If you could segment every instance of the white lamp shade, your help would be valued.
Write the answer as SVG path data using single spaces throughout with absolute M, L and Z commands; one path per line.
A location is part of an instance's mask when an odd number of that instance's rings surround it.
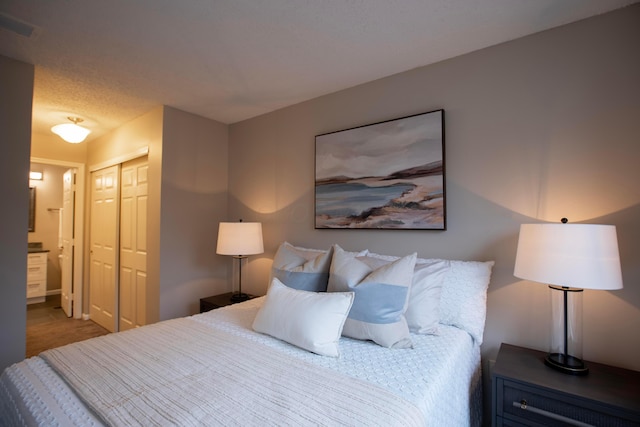
M 609 225 L 579 224 L 521 224 L 514 273 L 519 278 L 552 285 L 588 289 L 615 290 L 623 287 L 616 231 L 615 226 Z
M 91 131 L 88 129 L 73 123 L 62 124 L 56 125 L 51 128 L 52 132 L 60 136 L 61 138 L 70 143 L 79 143 L 83 141 L 88 136 Z
M 239 256 L 259 254 L 264 252 L 263 244 L 262 229 L 261 223 L 255 222 L 220 222 L 219 229 L 216 253 L 222 255 L 232 255 Z

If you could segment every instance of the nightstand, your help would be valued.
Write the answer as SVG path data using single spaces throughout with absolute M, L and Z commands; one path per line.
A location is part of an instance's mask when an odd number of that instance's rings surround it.
M 583 377 L 564 374 L 544 365 L 543 361 L 546 353 L 502 343 L 492 372 L 492 426 L 514 426 L 518 425 L 539 426 L 593 425 L 598 426 L 640 426 L 640 372 L 617 368 L 588 361 L 589 373 Z
M 231 297 L 234 293 L 232 292 L 222 294 L 208 297 L 200 299 L 200 313 L 202 313 L 215 309 L 234 304 L 235 302 L 231 301 Z M 249 295 L 250 300 L 256 297 L 252 295 Z

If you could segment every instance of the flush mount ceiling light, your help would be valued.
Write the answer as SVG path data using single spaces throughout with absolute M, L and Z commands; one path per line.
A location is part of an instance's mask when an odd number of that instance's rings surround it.
M 56 125 L 51 128 L 52 132 L 60 136 L 61 138 L 70 143 L 79 143 L 83 141 L 88 135 L 91 131 L 77 124 L 84 121 L 83 119 L 76 117 L 66 117 L 73 123 L 67 123 Z

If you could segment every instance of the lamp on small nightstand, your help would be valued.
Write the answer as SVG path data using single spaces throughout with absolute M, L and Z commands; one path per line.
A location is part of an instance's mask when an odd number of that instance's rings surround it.
M 552 327 L 550 352 L 545 359 L 545 364 L 563 372 L 578 375 L 587 374 L 588 369 L 582 360 L 582 289 L 616 290 L 623 287 L 615 225 L 569 224 L 564 217 L 561 224 L 521 224 L 515 264 L 514 275 L 519 278 L 547 284 L 551 290 L 552 304 Z
M 264 252 L 263 244 L 262 229 L 261 223 L 257 222 L 240 222 L 220 222 L 219 228 L 216 253 L 222 255 L 231 255 L 238 260 L 239 270 L 239 282 L 238 293 L 234 293 L 231 298 L 231 302 L 237 302 L 244 301 L 250 298 L 249 295 L 242 293 L 241 285 L 242 277 L 242 260 L 246 258 L 250 255 L 260 254 Z

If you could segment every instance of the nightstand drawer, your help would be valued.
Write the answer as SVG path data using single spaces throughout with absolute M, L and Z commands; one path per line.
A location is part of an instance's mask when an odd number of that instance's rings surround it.
M 639 426 L 636 422 L 616 416 L 616 412 L 600 404 L 577 399 L 545 389 L 533 387 L 506 380 L 498 380 L 498 387 L 502 395 L 501 406 L 498 410 L 500 416 L 504 417 L 505 421 L 510 420 L 522 423 L 526 425 L 562 426 L 572 425 L 615 426 Z
M 545 352 L 525 348 L 502 343 L 492 371 L 492 426 L 566 426 L 570 425 L 619 426 L 640 426 L 640 372 L 587 361 L 590 373 L 580 376 L 568 375 L 557 371 L 544 364 Z

